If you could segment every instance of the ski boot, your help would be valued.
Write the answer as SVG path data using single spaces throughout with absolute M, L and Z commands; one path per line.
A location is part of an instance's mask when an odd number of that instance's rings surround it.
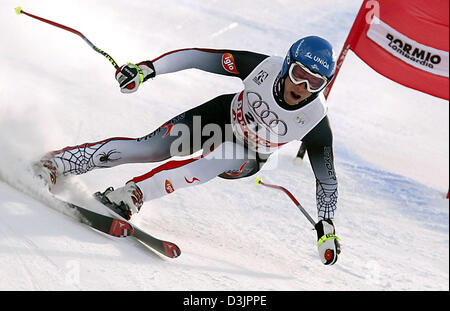
M 56 184 L 57 178 L 58 175 L 56 166 L 52 160 L 46 159 L 41 159 L 40 161 L 33 163 L 32 168 L 35 175 L 41 178 L 48 187 L 51 191 L 51 187 Z
M 103 193 L 99 192 L 95 192 L 94 196 L 97 200 L 117 214 L 121 216 L 127 220 L 130 220 L 132 215 L 138 213 L 143 204 L 143 194 L 139 187 L 132 181 L 130 181 L 124 186 L 117 189 L 116 190 L 112 187 L 107 188 Z

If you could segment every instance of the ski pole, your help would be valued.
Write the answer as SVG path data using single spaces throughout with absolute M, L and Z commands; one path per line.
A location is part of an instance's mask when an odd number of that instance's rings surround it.
M 15 10 L 18 15 L 23 14 L 38 20 L 49 24 L 68 31 L 73 33 L 79 36 L 92 48 L 97 52 L 101 54 L 106 57 L 115 68 L 118 69 L 119 67 L 112 57 L 109 54 L 98 48 L 86 37 L 80 32 L 74 29 L 55 22 L 48 20 L 32 14 L 26 12 L 20 7 L 15 8 Z
M 306 210 L 304 209 L 298 200 L 294 197 L 290 191 L 285 188 L 281 186 L 263 183 L 262 178 L 259 177 L 255 179 L 255 184 L 265 186 L 271 188 L 280 190 L 287 194 L 289 197 L 314 227 L 316 223 Z

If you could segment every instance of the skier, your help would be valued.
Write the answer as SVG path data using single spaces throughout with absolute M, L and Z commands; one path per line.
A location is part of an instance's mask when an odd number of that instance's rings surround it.
M 169 52 L 151 61 L 147 60 L 136 64 L 129 63 L 120 67 L 115 74 L 122 93 L 134 93 L 143 82 L 158 75 L 194 68 L 213 73 L 240 78 L 245 88 L 239 93 L 222 95 L 176 116 L 146 136 L 139 138 L 116 137 L 66 148 L 48 153 L 34 165 L 35 173 L 46 181 L 49 186 L 54 185 L 59 177 L 71 174 L 82 174 L 96 168 L 107 168 L 127 163 L 161 162 L 176 156 L 189 156 L 199 151 L 200 155 L 183 160 L 171 160 L 143 175 L 133 178 L 117 189 L 109 187 L 101 195 L 127 219 L 139 212 L 144 202 L 158 198 L 173 192 L 178 189 L 206 182 L 217 176 L 228 179 L 236 179 L 250 176 L 258 172 L 273 152 L 283 145 L 294 140 L 300 140 L 305 144 L 316 179 L 316 196 L 319 222 L 314 226 L 317 232 L 319 256 L 324 264 L 334 264 L 340 252 L 340 247 L 333 222 L 338 193 L 333 157 L 332 134 L 324 100 L 321 92 L 333 78 L 335 71 L 334 53 L 331 44 L 321 37 L 309 36 L 296 41 L 290 48 L 285 58 L 244 51 L 191 48 Z

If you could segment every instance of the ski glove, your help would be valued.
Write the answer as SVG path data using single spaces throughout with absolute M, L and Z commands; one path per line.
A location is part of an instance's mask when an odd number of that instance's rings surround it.
M 315 226 L 317 232 L 318 242 L 318 248 L 319 256 L 323 264 L 328 265 L 332 265 L 336 262 L 341 250 L 340 247 L 339 238 L 335 234 L 335 229 L 333 223 L 329 218 L 324 220 L 320 220 Z
M 152 61 L 144 61 L 136 64 L 129 63 L 118 68 L 115 74 L 115 78 L 119 83 L 122 93 L 131 93 L 136 91 L 141 84 L 150 78 L 155 77 L 155 70 Z

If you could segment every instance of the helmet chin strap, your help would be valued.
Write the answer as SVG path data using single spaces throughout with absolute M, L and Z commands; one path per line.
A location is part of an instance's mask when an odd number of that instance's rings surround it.
M 273 89 L 273 94 L 275 99 L 278 104 L 280 104 L 284 103 L 284 79 L 286 78 L 281 77 L 281 71 L 280 73 L 277 77 L 274 82 Z

